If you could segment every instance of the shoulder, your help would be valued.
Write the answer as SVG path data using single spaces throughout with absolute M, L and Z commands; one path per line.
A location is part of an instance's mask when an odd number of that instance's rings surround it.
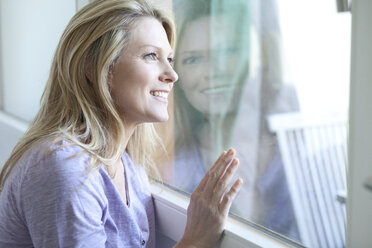
M 16 195 L 17 211 L 26 224 L 35 245 L 48 244 L 48 248 L 58 246 L 57 241 L 66 246 L 76 246 L 74 245 L 65 245 L 76 242 L 92 240 L 91 236 L 96 235 L 97 239 L 103 242 L 105 238 L 102 221 L 108 202 L 105 195 L 104 182 L 99 170 L 89 170 L 90 156 L 79 147 L 67 141 L 61 141 L 56 143 L 41 143 L 32 147 L 17 164 L 10 180 L 7 192 Z
M 90 155 L 80 147 L 65 140 L 63 140 L 56 143 L 46 142 L 39 143 L 32 146 L 18 162 L 13 169 L 9 178 L 10 184 L 16 185 L 21 195 L 25 197 L 29 194 L 60 194 L 80 187 L 88 181 L 97 184 L 102 183 L 98 175 L 98 170 L 90 170 L 89 166 L 90 162 Z
M 67 213 L 71 207 L 75 213 L 79 209 L 84 212 L 93 205 L 97 205 L 98 210 L 107 203 L 104 191 L 104 182 L 99 170 L 90 170 L 90 155 L 81 148 L 68 141 L 62 141 L 51 145 L 43 145 L 31 152 L 29 156 L 25 157 L 25 163 L 21 169 L 22 179 L 19 186 L 20 198 L 22 202 L 21 208 L 26 212 L 33 211 L 30 215 L 35 215 L 33 209 L 35 206 L 39 206 L 53 213 Z
M 89 165 L 90 157 L 82 148 L 65 140 L 63 140 L 56 143 L 46 142 L 33 146 L 17 165 L 24 175 L 24 180 L 30 179 L 34 182 L 44 179 L 47 180 L 51 179 L 56 180 L 60 179 L 66 182 L 70 182 L 75 179 L 76 176 L 81 176 L 87 169 Z
M 270 106 L 269 113 L 270 114 L 289 112 L 298 111 L 299 109 L 299 104 L 296 89 L 293 85 L 289 84 L 283 84 L 280 88 L 276 93 L 275 97 L 272 100 L 272 102 Z

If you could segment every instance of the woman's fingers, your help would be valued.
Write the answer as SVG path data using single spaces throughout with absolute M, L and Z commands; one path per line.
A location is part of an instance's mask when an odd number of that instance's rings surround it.
M 205 186 L 204 191 L 207 195 L 207 196 L 212 197 L 214 193 L 215 192 L 213 192 L 217 182 L 220 180 L 224 173 L 227 167 L 233 158 L 235 154 L 235 152 L 231 147 L 226 154 L 218 159 L 215 163 L 213 167 L 207 172 L 206 176 L 208 179 Z
M 220 211 L 226 216 L 228 215 L 228 212 L 232 203 L 239 191 L 243 183 L 243 181 L 240 177 L 239 179 L 237 179 L 230 189 L 223 197 L 221 202 L 219 206 L 220 207 Z
M 222 197 L 225 193 L 228 188 L 228 184 L 229 185 L 231 180 L 235 173 L 238 168 L 239 164 L 239 160 L 236 158 L 234 158 L 231 163 L 228 167 L 223 175 L 217 182 L 215 186 L 214 193 L 214 200 L 217 204 L 220 203 Z
M 199 184 L 194 191 L 195 192 L 203 192 L 206 184 L 209 180 L 209 174 L 207 173 L 200 182 Z M 216 166 L 217 165 L 223 161 L 223 158 L 226 156 L 227 152 L 223 151 L 217 160 L 214 164 L 209 170 L 208 172 L 211 170 L 215 170 L 214 169 Z
M 198 247 L 210 247 L 210 244 L 215 243 L 219 238 L 223 231 L 223 226 L 226 220 L 232 202 L 241 188 L 242 180 L 238 179 L 227 193 L 225 193 L 231 180 L 237 169 L 239 164 L 239 160 L 234 158 L 235 152 L 232 148 L 227 152 L 223 152 L 211 168 L 207 173 L 193 193 L 191 194 L 190 201 L 187 212 L 187 222 L 184 234 L 180 242 L 181 243 L 190 245 L 192 244 Z M 204 232 L 208 229 L 207 233 Z

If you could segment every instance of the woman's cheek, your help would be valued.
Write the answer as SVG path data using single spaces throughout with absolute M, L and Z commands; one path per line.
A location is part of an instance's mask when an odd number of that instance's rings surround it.
M 198 73 L 196 71 L 188 70 L 187 71 L 183 70 L 183 71 L 179 73 L 179 79 L 181 83 L 180 85 L 184 90 L 188 90 L 193 89 L 197 86 L 198 82 L 200 83 L 201 78 L 199 76 L 198 78 Z M 199 80 L 197 79 L 199 78 Z

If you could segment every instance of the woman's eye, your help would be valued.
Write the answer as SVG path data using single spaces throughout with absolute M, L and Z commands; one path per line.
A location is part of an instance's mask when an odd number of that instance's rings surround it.
M 157 59 L 157 54 L 153 52 L 148 54 L 147 53 L 144 57 L 146 58 L 144 59 L 155 60 Z
M 171 63 L 175 62 L 174 61 L 174 58 L 170 58 L 172 57 L 168 58 L 168 62 Z
M 189 64 L 189 65 L 193 64 L 197 64 L 202 62 L 203 61 L 203 57 L 201 56 L 189 56 L 191 57 L 184 58 L 182 61 L 183 64 Z

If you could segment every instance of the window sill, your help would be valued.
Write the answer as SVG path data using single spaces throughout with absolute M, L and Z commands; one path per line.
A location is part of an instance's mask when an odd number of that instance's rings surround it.
M 172 190 L 165 186 L 158 183 L 152 183 L 151 186 L 152 195 L 154 200 L 156 220 L 156 225 L 157 231 L 169 238 L 176 241 L 180 240 L 183 234 L 186 225 L 187 211 L 187 207 L 189 203 L 189 198 L 178 192 Z M 268 234 L 231 217 L 229 217 L 225 227 L 224 233 L 219 246 L 221 248 L 236 247 L 234 248 L 257 247 L 275 247 L 279 248 L 286 247 L 302 247 L 297 244 L 291 244 L 283 239 L 284 240 L 279 239 Z

